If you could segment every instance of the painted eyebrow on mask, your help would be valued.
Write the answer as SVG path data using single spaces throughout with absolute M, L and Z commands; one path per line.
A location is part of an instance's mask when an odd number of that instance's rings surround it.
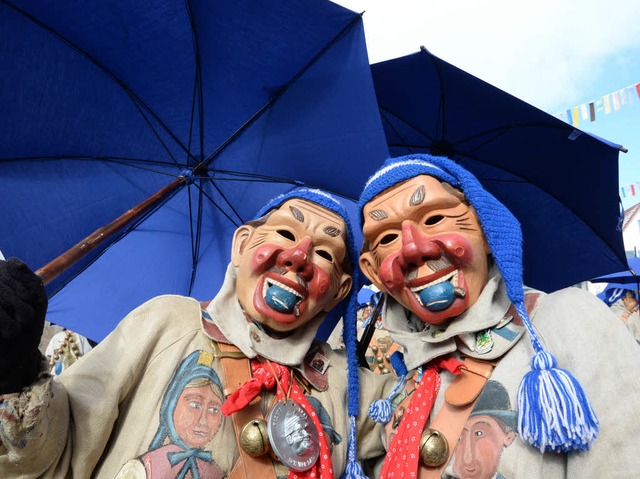
M 378 209 L 377 210 L 373 210 L 369 212 L 369 216 L 375 221 L 380 221 L 388 217 L 388 215 L 384 210 Z
M 409 201 L 409 206 L 417 206 L 423 203 L 425 199 L 425 189 L 423 185 L 421 185 L 414 191 Z M 380 209 L 376 209 L 369 212 L 369 216 L 375 221 L 380 221 L 384 219 L 388 218 L 388 214 L 384 210 Z
M 332 237 L 337 237 L 341 234 L 341 230 L 338 228 L 332 226 L 328 226 L 323 229 L 323 232 Z
M 420 185 L 414 192 L 411 197 L 409 202 L 410 206 L 416 206 L 422 204 L 425 199 L 425 189 L 423 185 Z
M 300 222 L 304 222 L 305 220 L 304 213 L 303 215 L 302 211 L 294 206 L 290 205 L 289 208 L 294 218 Z M 341 233 L 341 229 L 331 226 L 326 226 L 323 230 L 324 233 L 332 237 L 338 237 Z
M 289 207 L 292 214 L 294 218 L 300 222 L 304 222 L 305 219 L 303 214 L 302 211 L 295 207 L 290 205 Z

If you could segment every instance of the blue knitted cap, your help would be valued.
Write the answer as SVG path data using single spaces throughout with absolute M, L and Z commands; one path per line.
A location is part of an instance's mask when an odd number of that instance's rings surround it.
M 524 290 L 522 276 L 522 234 L 519 222 L 507 208 L 484 188 L 474 175 L 450 159 L 426 154 L 413 154 L 405 156 L 387 159 L 381 168 L 368 180 L 359 199 L 360 219 L 362 224 L 364 206 L 376 196 L 395 185 L 420 175 L 428 175 L 446 182 L 463 192 L 478 216 L 493 257 L 505 282 L 508 295 L 527 329 L 535 353 L 531 361 L 532 370 L 525 375 L 518 390 L 519 435 L 541 451 L 571 452 L 587 450 L 598 432 L 598 421 L 579 382 L 566 370 L 558 368 L 556 359 L 544 349 L 533 328 L 524 303 Z
M 477 213 L 494 258 L 505 281 L 509 297 L 514 303 L 524 301 L 524 294 L 522 276 L 522 236 L 520 224 L 510 211 L 492 195 L 484 189 L 475 176 L 448 158 L 421 154 L 387 159 L 382 167 L 367 181 L 359 200 L 359 207 L 361 212 L 366 204 L 383 191 L 395 185 L 420 175 L 428 175 L 439 179 L 462 191 Z M 364 220 L 361 213 L 360 221 Z
M 347 470 L 351 476 L 357 476 L 361 469 L 356 460 L 356 433 L 355 418 L 358 414 L 359 408 L 359 384 L 357 350 L 357 294 L 361 286 L 362 281 L 358 266 L 359 251 L 356 246 L 351 222 L 348 213 L 342 204 L 330 194 L 319 189 L 297 188 L 289 192 L 278 196 L 269 201 L 257 214 L 254 219 L 258 219 L 287 201 L 293 199 L 302 199 L 316 204 L 337 214 L 344 220 L 347 231 L 347 249 L 352 272 L 352 288 L 350 292 L 328 315 L 326 321 L 336 321 L 338 317 L 343 317 L 343 339 L 348 357 L 348 413 L 350 417 L 350 433 L 348 450 L 349 462 L 347 466 Z

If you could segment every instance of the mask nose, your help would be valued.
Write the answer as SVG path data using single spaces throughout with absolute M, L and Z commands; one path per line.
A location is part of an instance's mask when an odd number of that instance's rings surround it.
M 404 221 L 402 224 L 402 248 L 401 253 L 405 266 L 413 266 L 418 267 L 423 265 L 427 260 L 439 258 L 442 254 L 442 249 L 437 243 L 431 240 L 430 236 L 423 234 L 411 221 Z
M 309 257 L 312 245 L 311 238 L 307 236 L 300 241 L 297 245 L 281 252 L 278 258 L 278 266 L 293 272 L 307 280 L 311 277 L 313 270 Z

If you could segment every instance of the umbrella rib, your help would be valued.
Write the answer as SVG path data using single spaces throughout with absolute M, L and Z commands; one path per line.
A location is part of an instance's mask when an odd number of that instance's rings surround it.
M 191 248 L 192 263 L 191 274 L 188 292 L 189 297 L 191 295 L 196 276 L 200 244 L 201 232 L 202 208 L 202 190 L 199 188 L 198 197 L 198 206 L 195 235 L 194 236 L 193 221 L 190 222 Z M 188 188 L 189 216 L 191 220 L 193 219 L 193 210 L 191 198 L 191 188 Z
M 298 185 L 302 185 L 302 182 L 285 178 L 276 177 L 255 173 L 230 170 L 212 169 L 209 173 L 217 174 L 219 173 L 224 174 L 235 175 L 243 179 L 241 181 L 247 181 L 247 179 L 251 178 L 255 179 L 256 178 L 276 183 L 288 183 Z M 216 180 L 229 180 L 233 181 L 236 179 L 226 178 L 220 178 L 216 177 Z
M 361 14 L 353 18 L 340 32 L 339 32 L 285 85 L 276 93 L 255 113 L 210 154 L 207 157 L 204 161 L 207 165 L 210 163 L 236 139 L 243 132 L 260 117 L 266 111 L 284 95 L 294 83 L 308 71 L 333 45 L 359 22 L 361 22 Z
M 133 164 L 130 162 L 136 162 L 153 165 L 161 165 L 172 166 L 173 164 L 164 162 L 157 160 L 144 160 L 139 158 L 127 157 L 111 157 L 84 155 L 76 155 L 72 156 L 62 155 L 51 155 L 43 157 L 26 157 L 0 158 L 0 163 L 36 161 L 48 160 L 52 161 L 67 160 L 84 160 L 101 161 L 107 163 L 114 163 L 123 166 L 150 172 L 175 178 L 179 177 L 181 174 L 172 174 L 162 171 L 150 168 L 146 168 L 140 165 Z M 175 165 L 185 169 L 188 165 L 184 165 L 177 164 Z
M 379 110 L 385 113 L 386 115 L 381 115 L 382 119 L 388 127 L 392 129 L 395 135 L 402 140 L 403 144 L 401 145 L 394 144 L 394 145 L 389 144 L 389 146 L 406 146 L 412 152 L 410 147 L 407 142 L 405 142 L 402 136 L 398 130 L 393 125 L 387 116 L 388 115 L 395 117 L 399 121 L 411 128 L 432 143 L 436 140 L 414 126 L 407 123 L 391 111 L 379 106 Z
M 220 189 L 216 184 L 214 180 L 210 178 L 212 183 L 212 186 L 216 189 L 227 205 L 233 212 L 240 221 L 240 223 L 244 223 L 244 221 L 241 216 L 231 203 L 226 196 Z
M 130 98 L 134 99 L 142 105 L 147 112 L 160 124 L 167 133 L 176 143 L 180 147 L 188 154 L 190 153 L 185 146 L 177 136 L 171 130 L 151 109 L 148 105 L 129 88 L 126 84 L 104 65 L 90 55 L 85 51 L 79 47 L 50 27 L 18 7 L 6 0 L 0 0 L 6 5 L 33 22 L 70 47 L 83 56 L 106 74 L 128 94 Z
M 202 157 L 204 154 L 204 104 L 202 84 L 202 80 L 201 57 L 195 23 L 192 13 L 191 4 L 189 0 L 185 0 L 189 20 L 191 25 L 194 53 L 195 64 L 194 87 L 194 96 L 192 104 L 189 144 L 191 143 L 194 112 L 197 98 L 198 110 L 199 133 L 200 151 L 200 157 L 199 161 L 202 162 Z
M 236 228 L 242 224 L 237 222 L 235 220 L 231 218 L 227 212 L 219 205 L 218 205 L 216 201 L 204 191 L 200 185 L 196 185 L 197 188 L 201 191 L 203 196 L 207 198 Z
M 445 117 L 444 88 L 444 84 L 442 78 L 442 74 L 440 70 L 439 66 L 435 60 L 435 56 L 429 52 L 424 46 L 420 46 L 420 51 L 428 56 L 434 67 L 438 78 L 440 95 L 438 101 L 437 117 L 440 119 L 436 121 L 436 138 L 438 138 L 438 130 L 442 129 L 441 134 L 441 141 L 446 137 L 445 132 Z
M 140 106 L 144 106 L 144 103 L 140 104 L 141 99 L 140 101 L 137 97 L 133 96 L 132 92 L 127 91 L 128 94 L 132 101 L 132 102 L 141 115 L 143 119 L 147 125 L 162 147 L 171 159 L 175 165 L 179 165 L 179 163 L 170 150 L 163 139 L 160 136 L 158 132 L 151 123 L 147 117 L 145 112 L 148 111 Z M 191 153 L 188 148 L 185 152 L 187 155 L 187 157 L 192 157 Z

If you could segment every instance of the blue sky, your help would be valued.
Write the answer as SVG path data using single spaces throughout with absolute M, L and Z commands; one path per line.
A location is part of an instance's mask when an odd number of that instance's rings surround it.
M 640 0 L 540 0 L 528 3 L 500 0 L 341 0 L 334 1 L 357 12 L 364 12 L 363 16 L 370 62 L 374 63 L 416 52 L 422 45 L 444 60 L 552 114 L 586 103 L 633 84 L 640 83 Z M 640 99 L 633 104 L 623 106 L 607 115 L 599 111 L 594 122 L 580 122 L 578 128 L 624 146 L 630 151 L 619 155 L 620 187 L 640 181 Z M 622 200 L 624 209 L 640 202 L 640 186 L 637 193 Z

